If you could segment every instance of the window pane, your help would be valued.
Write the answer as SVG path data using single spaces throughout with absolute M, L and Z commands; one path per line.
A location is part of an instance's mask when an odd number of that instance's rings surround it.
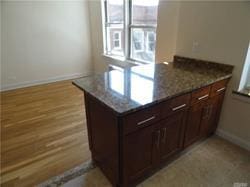
M 157 23 L 158 2 L 160 0 L 132 0 L 132 24 L 151 24 L 156 25 Z
M 117 24 L 113 25 L 109 26 L 111 27 L 107 27 L 107 54 L 109 55 L 113 55 L 124 56 L 124 32 L 123 25 Z
M 123 0 L 107 0 L 107 22 L 110 23 L 123 23 L 124 18 L 123 9 L 124 11 Z
M 147 62 L 153 62 L 155 59 L 155 29 L 149 28 L 132 28 L 131 31 L 131 56 L 130 56 L 132 59 Z

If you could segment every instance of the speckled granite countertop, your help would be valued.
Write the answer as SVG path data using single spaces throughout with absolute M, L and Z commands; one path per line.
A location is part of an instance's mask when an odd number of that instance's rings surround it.
M 174 62 L 168 64 L 154 64 L 135 66 L 130 68 L 113 70 L 100 74 L 78 79 L 73 81 L 73 84 L 99 100 L 119 115 L 124 115 L 129 113 L 159 102 L 191 91 L 208 85 L 220 80 L 231 77 L 233 66 L 198 60 L 175 56 Z

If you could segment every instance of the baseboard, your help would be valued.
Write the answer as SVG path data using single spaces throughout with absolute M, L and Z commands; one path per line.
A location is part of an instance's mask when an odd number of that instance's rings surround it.
M 38 85 L 50 83 L 60 81 L 72 79 L 78 78 L 90 75 L 92 73 L 90 72 L 88 73 L 83 74 L 81 73 L 77 73 L 69 75 L 60 76 L 54 77 L 48 78 L 50 79 L 40 80 L 26 81 L 21 83 L 5 85 L 3 87 L 2 85 L 0 91 L 5 91 L 12 90 L 20 88 L 28 87 Z
M 250 142 L 247 141 L 242 139 L 243 138 L 240 138 L 236 136 L 221 129 L 217 129 L 216 134 L 221 137 L 241 147 L 249 151 L 250 151 Z

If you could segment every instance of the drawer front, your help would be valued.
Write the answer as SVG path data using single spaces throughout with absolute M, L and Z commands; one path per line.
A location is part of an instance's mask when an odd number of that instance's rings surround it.
M 229 80 L 227 79 L 223 80 L 217 82 L 212 85 L 210 96 L 212 97 L 220 94 L 225 92 L 227 85 L 227 84 Z
M 209 97 L 211 86 L 206 86 L 208 87 L 201 88 L 192 92 L 191 99 L 191 103 L 192 105 L 197 103 L 208 99 Z
M 162 116 L 163 118 L 172 114 L 178 111 L 185 109 L 189 107 L 190 103 L 191 94 L 184 94 L 186 95 L 182 95 L 174 98 L 170 100 L 163 103 L 162 106 L 162 112 L 161 110 Z
M 128 115 L 129 116 L 124 117 L 123 126 L 124 134 L 127 134 L 149 125 L 150 125 L 159 120 L 160 120 L 160 105 L 158 104 L 159 105 L 152 106 L 148 108 L 142 110 Z

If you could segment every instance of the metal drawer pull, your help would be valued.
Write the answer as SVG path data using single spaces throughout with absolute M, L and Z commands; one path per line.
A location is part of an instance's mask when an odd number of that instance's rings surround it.
M 174 108 L 172 108 L 172 111 L 175 111 L 182 108 L 186 106 L 186 104 L 183 104 Z
M 154 119 L 155 119 L 155 116 L 153 116 L 149 118 L 144 120 L 137 123 L 137 125 L 141 125 L 145 123 Z
M 201 100 L 206 98 L 210 95 L 207 94 L 206 95 L 199 97 L 198 100 Z
M 226 89 L 226 87 L 224 87 L 219 89 L 215 92 L 220 92 Z

